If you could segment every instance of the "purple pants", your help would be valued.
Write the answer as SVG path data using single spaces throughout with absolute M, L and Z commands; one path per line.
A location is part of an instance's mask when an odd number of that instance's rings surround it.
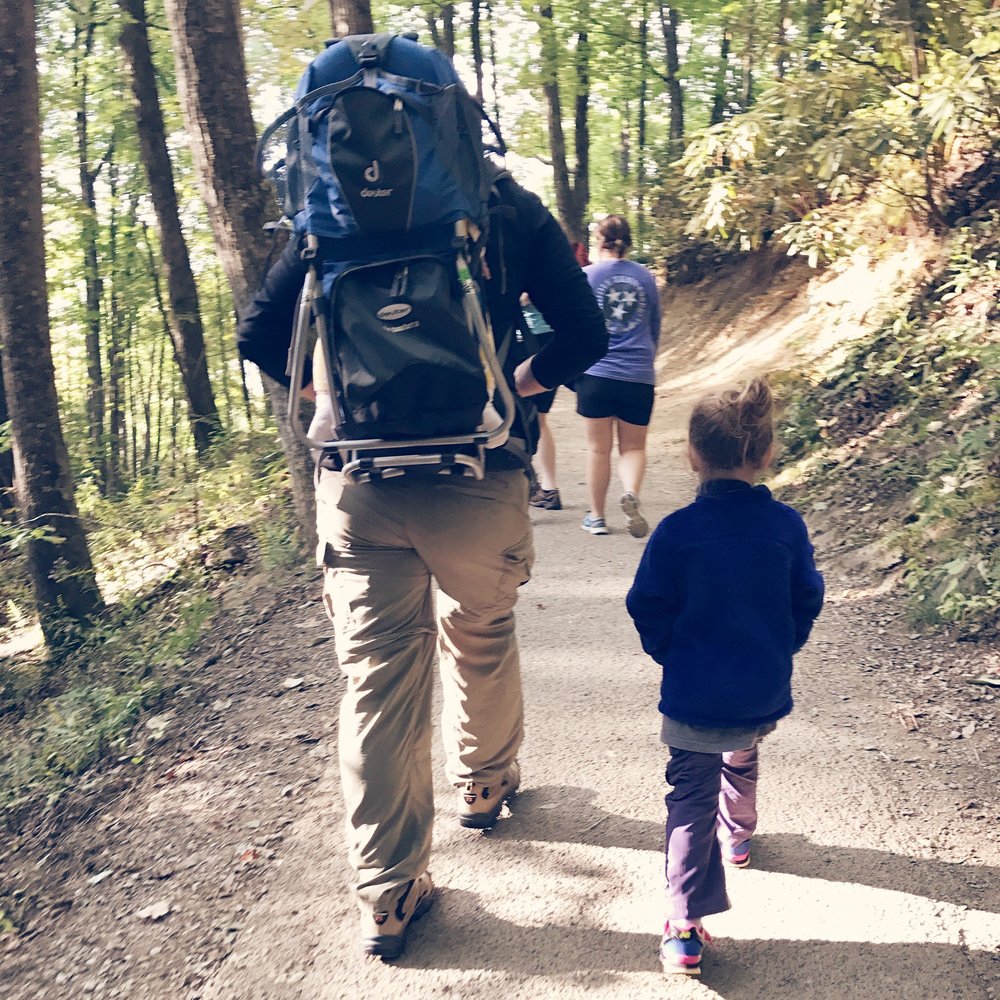
M 672 788 L 665 797 L 668 813 L 666 826 L 667 919 L 693 919 L 729 910 L 720 840 L 735 846 L 750 838 L 757 825 L 756 788 L 758 773 L 758 752 L 756 747 L 725 753 L 703 753 L 670 747 L 671 756 L 665 775 Z

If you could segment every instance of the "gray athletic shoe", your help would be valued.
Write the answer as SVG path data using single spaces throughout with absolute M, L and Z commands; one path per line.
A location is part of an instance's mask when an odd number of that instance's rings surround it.
M 632 537 L 643 538 L 648 532 L 648 523 L 639 510 L 639 498 L 633 493 L 627 492 L 620 498 L 620 505 L 626 516 L 627 522 L 627 530 Z
M 603 518 L 592 518 L 589 513 L 585 517 L 581 525 L 582 529 L 594 535 L 608 535 L 609 531 Z

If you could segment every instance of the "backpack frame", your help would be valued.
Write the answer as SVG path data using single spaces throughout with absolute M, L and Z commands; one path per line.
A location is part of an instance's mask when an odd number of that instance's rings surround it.
M 265 131 L 258 145 L 257 167 L 276 132 L 287 124 L 287 155 L 266 173 L 275 181 L 286 216 L 301 239 L 306 275 L 296 314 L 288 365 L 291 386 L 287 415 L 299 441 L 319 453 L 322 464 L 340 468 L 349 482 L 366 482 L 416 472 L 484 477 L 486 449 L 505 443 L 518 408 L 499 362 L 479 280 L 489 217 L 488 203 L 492 182 L 484 156 L 480 122 L 487 120 L 500 146 L 489 151 L 505 153 L 499 133 L 454 74 L 442 84 L 389 72 L 384 65 L 395 35 L 354 36 L 331 44 L 348 47 L 358 69 L 346 78 L 310 89 L 307 69 L 296 102 Z M 338 304 L 351 298 L 337 293 L 353 281 L 386 281 L 395 266 L 408 277 L 412 268 L 432 290 L 451 285 L 451 300 L 439 330 L 450 332 L 459 386 L 464 386 L 456 421 L 464 426 L 459 433 L 423 433 L 419 418 L 413 430 L 399 423 L 355 422 L 351 386 L 342 384 L 339 349 L 352 348 L 354 367 L 364 377 L 364 342 L 350 343 L 346 333 L 352 317 Z M 412 183 L 405 228 L 384 225 L 383 205 L 361 202 L 336 171 L 333 160 L 354 158 L 353 169 L 366 166 L 350 149 L 352 133 L 361 133 L 361 148 L 366 158 L 379 138 L 377 121 L 365 147 L 366 118 L 356 126 L 336 121 L 338 102 L 377 108 L 388 93 L 397 138 L 408 127 L 416 163 L 418 151 L 413 127 L 402 118 L 412 110 L 402 102 L 414 94 L 418 127 L 429 121 L 439 130 L 429 135 L 445 143 L 445 170 L 431 180 L 434 191 Z M 298 420 L 306 356 L 317 339 L 321 344 L 338 433 L 330 438 L 311 437 Z M 382 320 L 399 312 L 376 286 L 373 293 L 354 301 L 374 300 L 370 310 Z M 422 381 L 434 382 L 433 357 L 423 367 L 415 366 L 410 395 L 419 396 Z M 323 171 L 332 172 L 336 189 L 326 202 L 315 197 Z M 494 400 L 503 414 L 495 427 L 476 419 Z M 314 155 L 313 144 L 317 129 L 330 128 L 325 155 Z M 375 426 L 379 433 L 351 435 L 352 426 Z M 444 190 L 445 216 L 434 206 L 434 197 Z M 378 155 L 364 177 L 378 181 Z M 441 131 L 441 117 L 457 123 L 454 133 Z M 352 210 L 342 210 L 336 199 L 352 199 Z M 391 240 L 400 244 L 398 253 L 386 252 Z M 464 324 L 469 344 L 455 335 Z M 429 204 L 430 225 L 419 214 Z M 448 426 L 437 421 L 430 417 L 426 427 Z M 353 324 L 363 334 L 365 324 Z M 333 135 L 347 139 L 342 146 Z

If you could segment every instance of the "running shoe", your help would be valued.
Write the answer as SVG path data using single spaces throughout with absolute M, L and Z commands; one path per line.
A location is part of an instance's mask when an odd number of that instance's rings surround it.
M 722 849 L 723 857 L 726 863 L 733 867 L 739 868 L 743 868 L 749 865 L 750 861 L 750 849 L 751 841 L 748 839 L 736 845 L 723 844 Z
M 662 967 L 665 973 L 677 973 L 689 975 L 700 975 L 702 954 L 706 943 L 711 941 L 709 934 L 702 928 L 674 929 L 669 922 L 665 926 L 659 953 Z
M 403 953 L 410 924 L 428 912 L 435 900 L 435 890 L 429 873 L 425 873 L 389 892 L 375 906 L 361 904 L 361 932 L 362 948 L 365 954 L 387 960 L 396 959 Z
M 558 489 L 546 490 L 539 487 L 532 495 L 529 502 L 532 507 L 550 510 L 562 510 L 560 494 Z
M 639 499 L 634 493 L 625 492 L 620 499 L 620 505 L 626 516 L 627 530 L 632 537 L 643 538 L 648 532 L 648 523 L 639 510 Z
M 504 803 L 516 794 L 520 781 L 519 763 L 515 760 L 507 769 L 499 781 L 486 784 L 470 781 L 459 787 L 460 802 L 459 811 L 459 822 L 462 827 L 477 829 L 488 829 L 495 826 Z
M 587 531 L 593 535 L 608 535 L 609 531 L 603 518 L 592 518 L 588 512 L 581 525 L 583 530 Z

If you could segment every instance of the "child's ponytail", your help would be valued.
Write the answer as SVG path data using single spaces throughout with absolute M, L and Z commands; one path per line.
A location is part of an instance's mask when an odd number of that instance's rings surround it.
M 740 389 L 705 397 L 696 404 L 689 421 L 689 443 L 712 470 L 727 471 L 746 466 L 759 469 L 763 467 L 774 439 L 773 418 L 773 399 L 767 381 L 756 377 Z

